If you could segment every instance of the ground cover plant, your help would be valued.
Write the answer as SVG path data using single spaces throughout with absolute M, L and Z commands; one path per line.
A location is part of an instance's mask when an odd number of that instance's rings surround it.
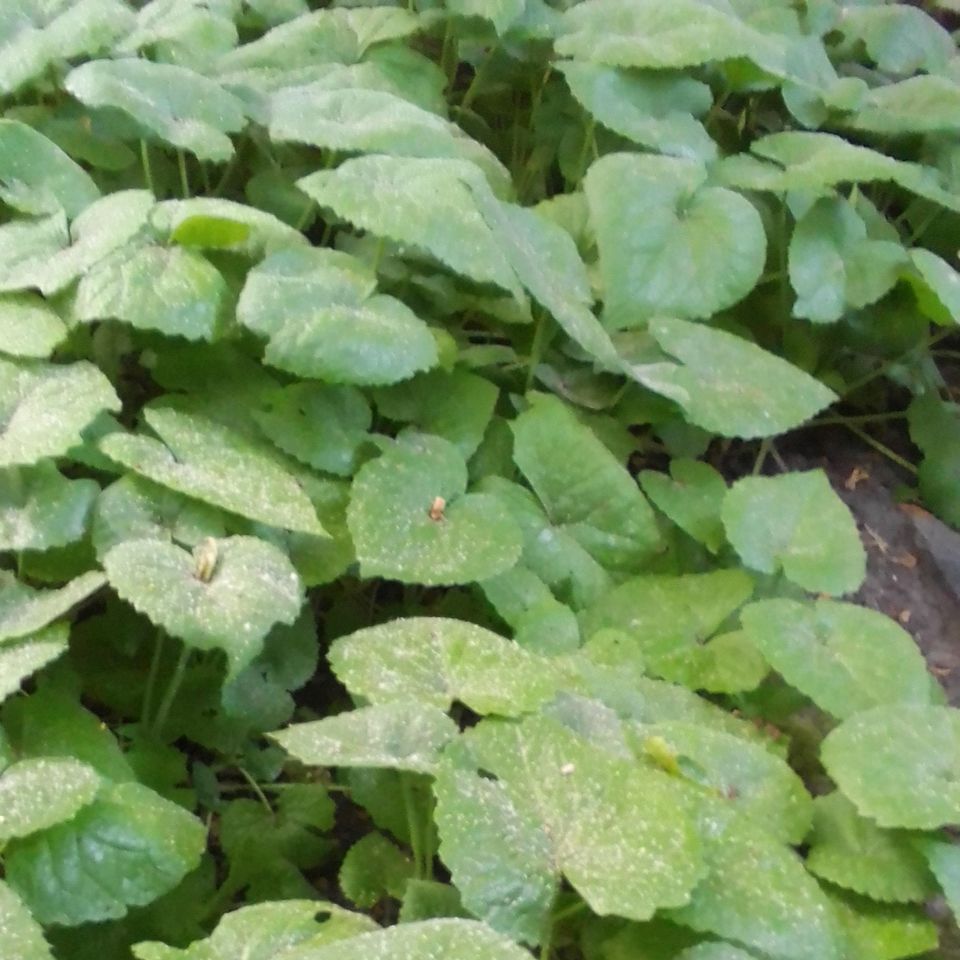
M 781 470 L 780 436 L 840 423 L 916 474 L 913 495 L 948 523 L 960 524 L 960 417 L 945 374 L 960 313 L 960 60 L 951 30 L 957 5 L 806 0 L 426 0 L 309 4 L 302 0 L 0 0 L 0 952 L 6 960 L 429 960 L 890 960 L 936 952 L 938 934 L 924 907 L 938 897 L 960 910 L 960 724 L 911 638 L 896 621 L 847 601 L 864 577 L 864 552 L 854 520 L 821 471 Z M 873 431 L 890 422 L 913 440 L 896 451 Z

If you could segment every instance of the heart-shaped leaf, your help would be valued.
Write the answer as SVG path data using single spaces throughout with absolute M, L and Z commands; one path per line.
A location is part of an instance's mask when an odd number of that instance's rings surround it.
M 462 455 L 449 441 L 427 435 L 410 435 L 390 445 L 381 456 L 363 466 L 354 479 L 347 519 L 364 577 L 381 576 L 406 582 L 441 585 L 483 580 L 512 567 L 519 557 L 521 546 L 518 532 L 495 498 L 483 493 L 466 493 L 467 471 Z
M 216 648 L 225 650 L 233 676 L 261 651 L 264 638 L 275 623 L 291 624 L 298 616 L 303 600 L 303 586 L 289 559 L 277 547 L 256 538 L 239 536 L 213 542 L 216 553 L 208 562 L 213 570 L 204 569 L 200 558 L 173 544 L 152 540 L 129 540 L 114 546 L 103 559 L 109 582 L 119 595 L 157 624 L 189 646 L 202 650 Z
M 149 408 L 143 412 L 144 421 L 160 436 L 161 442 L 141 434 L 110 434 L 100 442 L 100 449 L 112 459 L 160 485 L 254 520 L 277 527 L 321 536 L 326 535 L 307 496 L 297 482 L 270 453 L 238 433 L 207 418 L 166 408 Z
M 654 505 L 686 533 L 715 553 L 719 550 L 725 539 L 720 513 L 727 488 L 722 475 L 707 463 L 680 458 L 670 460 L 669 475 L 651 470 L 642 471 L 639 476 L 643 490 Z
M 30 465 L 48 457 L 58 457 L 82 442 L 82 431 L 103 411 L 120 411 L 120 401 L 110 382 L 98 368 L 85 360 L 64 366 L 32 362 L 14 363 L 0 358 L 0 466 Z
M 600 254 L 600 268 L 604 289 L 604 323 L 615 330 L 641 326 L 654 314 L 688 318 L 705 318 L 736 303 L 751 290 L 761 275 L 766 255 L 766 237 L 757 209 L 743 196 L 723 188 L 704 186 L 707 171 L 699 161 L 627 153 L 607 155 L 592 165 L 584 181 Z
M 0 572 L 0 642 L 22 638 L 41 630 L 62 616 L 79 603 L 100 589 L 107 580 L 102 573 L 92 571 L 78 577 L 59 589 L 47 590 L 36 590 L 19 582 L 10 572 Z
M 865 578 L 866 557 L 853 516 L 834 491 L 823 471 L 817 470 L 770 477 L 746 477 L 736 482 L 727 494 L 721 513 L 728 538 L 747 567 L 772 574 L 781 568 L 786 577 L 806 590 L 840 595 L 857 590 Z

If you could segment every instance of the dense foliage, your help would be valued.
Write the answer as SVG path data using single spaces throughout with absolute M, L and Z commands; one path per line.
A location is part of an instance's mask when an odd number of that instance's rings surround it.
M 859 433 L 901 416 L 918 448 L 918 495 L 947 522 L 960 523 L 960 418 L 941 375 L 960 307 L 960 55 L 948 29 L 953 0 L 919 6 L 863 0 L 342 0 L 315 11 L 303 0 L 0 0 L 0 865 L 0 950 L 5 960 L 334 960 L 634 960 L 893 960 L 935 950 L 938 935 L 923 906 L 939 894 L 960 910 L 960 851 L 945 828 L 960 823 L 960 726 L 909 635 L 893 620 L 840 599 L 862 584 L 866 561 L 854 520 L 821 472 L 777 470 L 777 435 L 839 421 Z

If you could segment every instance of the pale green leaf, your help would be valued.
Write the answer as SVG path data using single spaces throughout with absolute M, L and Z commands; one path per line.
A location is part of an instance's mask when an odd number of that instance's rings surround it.
M 335 674 L 351 693 L 378 704 L 413 699 L 446 711 L 457 700 L 481 714 L 491 713 L 512 716 L 533 710 L 550 699 L 559 684 L 559 673 L 550 660 L 527 652 L 514 643 L 486 629 L 464 621 L 432 617 L 413 617 L 367 628 L 333 642 L 327 655 Z
M 522 14 L 526 5 L 525 0 L 447 0 L 446 7 L 451 13 L 464 17 L 476 17 L 488 20 L 493 24 L 498 34 L 505 34 L 510 27 Z
M 0 295 L 0 351 L 12 356 L 38 359 L 47 358 L 66 337 L 68 329 L 55 310 L 39 297 L 31 294 Z
M 435 370 L 400 384 L 375 392 L 374 397 L 379 415 L 387 419 L 412 425 L 418 431 L 442 437 L 455 445 L 464 457 L 470 458 L 479 446 L 492 416 L 499 392 L 496 386 L 487 379 L 459 369 L 451 371 Z
M 483 178 L 478 168 L 466 161 L 368 156 L 348 160 L 332 171 L 318 171 L 298 181 L 298 186 L 318 203 L 364 230 L 386 238 L 406 248 L 425 251 L 453 270 L 480 283 L 491 283 L 511 292 L 517 291 L 517 282 L 509 261 L 498 240 L 477 208 L 470 185 Z
M 683 679 L 687 659 L 750 597 L 753 590 L 752 579 L 743 570 L 720 570 L 709 573 L 678 576 L 640 576 L 628 580 L 605 595 L 583 615 L 581 623 L 584 634 L 588 637 L 602 629 L 614 628 L 626 633 L 653 673 L 671 680 Z
M 910 74 L 920 70 L 933 72 L 941 70 L 956 53 L 955 43 L 949 32 L 926 13 L 907 4 L 856 5 L 844 10 L 840 25 L 845 34 L 863 41 L 870 57 L 882 70 L 897 74 Z
M 80 280 L 74 305 L 77 319 L 88 322 L 103 319 L 118 319 L 136 327 L 193 340 L 214 339 L 221 309 L 227 295 L 227 284 L 217 269 L 198 253 L 179 247 L 166 248 L 154 245 L 132 245 L 95 264 Z
M 720 514 L 727 487 L 722 475 L 707 463 L 679 458 L 670 460 L 669 475 L 654 470 L 644 470 L 639 475 L 640 484 L 647 496 L 659 510 L 690 536 L 707 547 L 712 553 L 716 553 L 724 543 L 725 537 Z
M 668 670 L 673 680 L 691 689 L 708 691 L 712 693 L 737 693 L 752 690 L 759 686 L 770 671 L 769 664 L 744 630 L 731 630 L 716 635 L 704 644 L 694 647 L 684 647 L 668 660 L 669 667 L 664 667 L 664 673 Z
M 793 311 L 795 316 L 821 323 L 836 321 L 850 308 L 859 309 L 880 299 L 896 284 L 907 261 L 907 253 L 901 245 L 890 241 L 869 239 L 866 225 L 847 200 L 836 197 L 822 199 L 812 206 L 796 225 L 790 240 L 788 265 L 790 280 L 797 296 Z
M 0 645 L 0 703 L 19 690 L 22 682 L 65 653 L 67 649 L 67 629 L 65 625 L 57 624 L 28 637 L 13 641 L 7 641 Z
M 52 213 L 61 207 L 71 219 L 100 196 L 99 190 L 89 175 L 55 144 L 31 127 L 18 121 L 2 119 L 0 123 L 0 199 L 23 212 L 33 214 Z
M 156 540 L 129 540 L 112 547 L 102 561 L 111 585 L 121 597 L 173 636 L 196 649 L 224 649 L 233 676 L 259 654 L 268 631 L 277 623 L 292 624 L 297 617 L 303 602 L 303 585 L 286 555 L 273 545 L 254 537 L 236 536 L 217 541 L 205 541 L 194 555 L 178 546 Z M 198 552 L 208 544 L 215 544 L 212 570 L 202 568 L 205 557 Z
M 124 916 L 130 907 L 147 904 L 172 888 L 199 863 L 205 844 L 205 831 L 201 822 L 177 805 L 166 800 L 139 783 L 121 783 L 103 790 L 98 798 L 69 821 L 9 844 L 5 851 L 6 879 L 39 921 L 70 926 Z
M 651 739 L 655 739 L 657 752 L 666 751 L 676 767 L 676 774 L 702 786 L 729 803 L 732 808 L 770 835 L 787 843 L 800 844 L 810 829 L 812 814 L 811 799 L 803 782 L 787 763 L 758 743 L 750 743 L 729 733 L 690 722 L 669 721 L 650 725 L 636 725 L 634 741 L 643 753 Z
M 298 483 L 269 452 L 229 428 L 194 414 L 181 413 L 172 409 L 153 408 L 144 410 L 143 419 L 160 437 L 160 442 L 145 435 L 114 433 L 101 440 L 100 448 L 107 456 L 160 485 L 254 520 L 284 529 L 325 536 L 314 508 Z
M 53 954 L 45 940 L 42 928 L 18 896 L 4 881 L 0 880 L 0 936 L 10 960 L 54 960 Z
M 784 598 L 750 604 L 741 612 L 742 622 L 749 637 L 771 665 L 790 684 L 812 699 L 820 707 L 842 720 L 862 710 L 885 704 L 928 704 L 930 699 L 930 680 L 924 659 L 912 637 L 890 618 L 879 612 L 856 605 L 832 601 L 800 602 Z
M 960 85 L 945 77 L 935 76 L 913 76 L 899 82 L 876 87 L 865 96 L 849 124 L 856 129 L 884 135 L 955 133 L 960 130 Z
M 817 876 L 832 883 L 879 901 L 896 902 L 923 901 L 933 893 L 932 877 L 922 854 L 916 850 L 906 835 L 883 830 L 872 821 L 860 816 L 851 802 L 839 792 L 816 798 L 814 805 L 813 829 L 808 844 L 807 868 Z
M 764 229 L 756 208 L 743 196 L 727 189 L 704 185 L 706 170 L 698 160 L 622 153 L 607 155 L 591 165 L 584 182 L 600 254 L 605 324 L 616 329 L 638 327 L 655 314 L 697 319 L 707 317 L 738 302 L 754 287 L 763 269 L 767 247 Z
M 325 943 L 346 939 L 376 927 L 374 922 L 361 914 L 351 913 L 333 904 L 316 900 L 276 900 L 244 907 L 224 915 L 211 936 L 184 949 L 179 949 L 156 942 L 140 943 L 133 947 L 133 954 L 140 960 L 236 960 L 246 954 L 249 960 L 279 960 L 299 944 L 316 949 Z
M 0 292 L 21 291 L 35 284 L 37 276 L 69 242 L 68 230 L 65 215 L 62 211 L 43 218 L 12 220 L 0 225 Z
M 358 907 L 369 908 L 374 906 L 385 896 L 401 899 L 408 880 L 414 876 L 413 862 L 398 847 L 382 834 L 372 831 L 354 844 L 344 857 L 338 876 L 340 887 L 347 898 Z
M 442 958 L 455 958 L 459 960 L 529 960 L 529 953 L 486 925 L 475 921 L 462 919 L 437 919 L 394 926 L 375 932 L 361 934 L 326 947 L 293 949 L 283 954 L 278 960 L 342 960 L 346 954 L 353 960 L 430 960 Z
M 550 897 L 562 874 L 598 915 L 612 913 L 638 920 L 648 919 L 657 909 L 685 903 L 703 871 L 698 838 L 688 813 L 690 806 L 666 774 L 605 753 L 551 720 L 539 716 L 520 723 L 484 721 L 465 736 L 466 754 L 453 766 L 452 775 L 438 797 L 441 852 L 469 908 L 500 928 L 531 943 L 538 941 Z M 529 862 L 515 856 L 507 839 L 516 831 Z M 479 831 L 480 849 L 473 843 L 474 830 Z M 505 883 L 498 861 L 505 862 Z M 504 840 L 495 843 L 498 830 Z
M 240 131 L 246 122 L 241 102 L 217 83 L 187 68 L 135 58 L 119 60 L 100 60 L 86 63 L 74 69 L 64 81 L 65 89 L 88 107 L 111 107 L 123 111 L 162 141 L 192 153 L 200 159 L 218 162 L 229 160 L 233 153 L 233 146 L 227 134 Z
M 512 567 L 522 551 L 519 533 L 494 496 L 482 493 L 466 493 L 467 471 L 463 457 L 454 446 L 442 438 L 413 434 L 391 444 L 381 456 L 363 465 L 354 479 L 347 519 L 364 577 L 380 576 L 405 582 L 440 585 L 484 580 Z
M 0 466 L 31 465 L 45 458 L 61 456 L 82 442 L 82 431 L 103 411 L 120 411 L 120 401 L 110 382 L 98 368 L 85 360 L 67 365 L 54 365 L 37 362 L 14 363 L 0 358 Z
M 834 491 L 822 469 L 767 477 L 745 477 L 735 483 L 724 501 L 722 516 L 728 539 L 747 566 L 765 573 L 773 573 L 781 569 L 788 579 L 809 591 L 840 595 L 856 591 L 865 578 L 866 558 L 853 515 Z
M 939 885 L 955 919 L 960 923 L 960 847 L 954 842 L 947 842 L 924 838 L 918 845 L 925 857 L 929 866 Z
M 704 855 L 709 871 L 706 878 L 694 889 L 689 905 L 666 914 L 669 918 L 699 931 L 730 939 L 767 955 L 788 960 L 845 960 L 840 936 L 829 901 L 793 851 L 747 820 L 720 806 L 720 801 L 705 801 L 702 806 L 700 829 L 704 840 Z
M 271 735 L 287 752 L 303 763 L 313 766 L 334 767 L 370 767 L 429 773 L 434 771 L 441 752 L 458 734 L 456 725 L 439 706 L 407 700 L 394 700 L 327 717 L 318 721 L 296 724 Z M 343 640 L 331 655 L 352 681 L 348 667 L 342 667 Z
M 154 207 L 150 217 L 151 226 L 162 235 L 169 237 L 171 241 L 187 247 L 219 249 L 226 248 L 250 257 L 258 258 L 292 246 L 304 246 L 306 241 L 302 233 L 284 223 L 271 214 L 251 206 L 224 199 L 211 197 L 196 197 L 185 200 L 170 200 L 161 202 Z
M 545 395 L 532 396 L 532 406 L 512 423 L 515 461 L 543 504 L 553 524 L 576 541 L 605 568 L 631 570 L 651 557 L 660 546 L 660 538 L 653 512 L 633 478 L 589 428 L 580 423 L 572 411 L 557 398 Z
M 710 87 L 689 76 L 664 72 L 632 72 L 587 62 L 571 61 L 557 65 L 576 99 L 604 126 L 646 148 L 671 155 L 709 162 L 717 156 L 717 146 L 696 117 L 705 114 L 713 103 Z
M 394 383 L 436 365 L 437 343 L 425 324 L 404 303 L 392 297 L 375 294 L 375 278 L 371 270 L 354 257 L 335 250 L 312 249 L 286 249 L 271 256 L 249 273 L 236 311 L 239 322 L 269 339 L 264 358 L 269 364 L 302 377 L 316 378 L 332 383 L 378 385 Z
M 844 960 L 898 960 L 909 957 L 935 955 L 928 952 L 937 950 L 939 938 L 937 928 L 920 906 L 912 906 L 883 904 L 833 888 L 825 889 L 843 936 Z
M 922 292 L 918 289 L 918 299 L 922 308 L 927 306 L 926 312 L 937 322 L 946 323 L 960 323 L 960 273 L 946 261 L 932 252 L 922 248 L 916 248 L 910 251 L 910 258 L 919 275 L 922 285 Z M 934 301 L 933 310 L 925 304 L 925 300 L 932 297 Z
M 776 63 L 784 58 L 776 39 L 753 28 L 739 18 L 728 5 L 699 0 L 673 0 L 668 6 L 655 0 L 586 0 L 567 12 L 562 22 L 562 32 L 556 43 L 557 53 L 593 62 L 615 66 L 662 69 L 695 66 L 712 61 L 739 58 L 755 59 L 762 63 Z
M 44 550 L 65 545 L 81 538 L 86 528 L 88 515 L 99 490 L 97 483 L 89 479 L 70 480 L 64 477 L 49 460 L 32 467 L 11 467 L 0 470 L 0 551 Z
M 829 774 L 862 815 L 874 819 L 881 827 L 901 827 L 911 829 L 934 829 L 940 826 L 960 822 L 960 712 L 949 707 L 898 704 L 878 707 L 852 715 L 828 735 L 821 746 L 821 759 Z
M 371 410 L 362 393 L 354 387 L 308 382 L 291 385 L 263 397 L 261 408 L 252 413 L 263 434 L 285 452 L 316 469 L 341 476 L 350 476 L 356 468 L 361 447 L 367 438 L 372 419 Z
M 26 637 L 44 628 L 62 616 L 102 587 L 107 580 L 102 573 L 93 571 L 83 574 L 59 589 L 37 590 L 20 583 L 10 572 L 0 572 L 0 642 Z
M 0 843 L 27 836 L 73 818 L 78 812 L 93 801 L 101 785 L 101 777 L 91 766 L 71 758 L 28 758 L 12 764 L 0 775 Z

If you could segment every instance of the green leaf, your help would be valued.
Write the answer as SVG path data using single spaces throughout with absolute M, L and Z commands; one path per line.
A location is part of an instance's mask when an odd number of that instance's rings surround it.
M 729 6 L 694 0 L 674 0 L 668 7 L 654 0 L 588 0 L 568 10 L 562 21 L 562 33 L 555 45 L 558 53 L 597 63 L 615 66 L 661 69 L 695 66 L 711 61 L 738 58 L 757 59 L 761 62 L 781 60 L 782 56 L 775 38 L 755 30 L 737 17 Z
M 101 785 L 101 778 L 93 768 L 73 758 L 35 758 L 18 761 L 5 769 L 0 778 L 0 842 L 5 843 L 13 839 L 27 836 L 73 818 L 77 813 L 93 801 Z
M 422 960 L 429 957 L 454 957 L 458 960 L 528 960 L 529 953 L 485 925 L 472 920 L 456 919 L 438 919 L 394 926 L 374 932 L 361 934 L 326 947 L 295 949 L 284 956 L 282 960 L 341 960 L 347 954 L 354 960 Z
M 940 887 L 955 919 L 960 918 L 960 847 L 956 843 L 939 841 L 925 838 L 917 843 Z
M 66 652 L 67 648 L 67 630 L 65 626 L 55 625 L 36 634 L 17 641 L 8 641 L 0 645 L 0 703 L 19 690 L 22 682 Z
M 635 481 L 590 429 L 582 424 L 564 403 L 553 396 L 532 396 L 532 406 L 513 422 L 514 459 L 543 504 L 553 524 L 569 535 L 605 568 L 629 570 L 649 559 L 662 545 L 653 512 Z
M 702 163 L 692 160 L 621 153 L 607 155 L 590 166 L 584 185 L 597 238 L 604 291 L 604 319 L 607 326 L 619 329 L 641 326 L 653 315 L 705 318 L 740 301 L 754 286 L 762 273 L 767 249 L 763 225 L 756 209 L 745 197 L 724 188 L 703 185 L 707 174 Z
M 77 319 L 86 322 L 104 319 L 118 319 L 135 327 L 193 340 L 211 340 L 215 336 L 221 311 L 227 295 L 227 284 L 217 269 L 198 253 L 179 247 L 168 248 L 152 245 L 132 245 L 102 260 L 85 273 L 78 286 L 74 309 Z
M 593 63 L 571 61 L 557 65 L 576 99 L 604 126 L 646 148 L 671 155 L 709 162 L 717 156 L 717 147 L 696 117 L 705 114 L 712 104 L 712 93 L 707 85 L 685 75 L 662 72 L 630 72 Z
M 960 107 L 960 85 L 945 77 L 935 76 L 912 76 L 898 82 L 873 88 L 861 101 L 850 123 L 856 129 L 884 135 L 955 133 L 960 129 L 958 114 Z
M 551 698 L 558 684 L 558 675 L 548 659 L 532 655 L 512 642 L 481 627 L 463 621 L 434 617 L 411 617 L 364 629 L 334 641 L 327 656 L 335 674 L 351 693 L 378 704 L 412 699 L 447 711 L 455 700 L 463 703 L 479 714 L 494 713 L 510 716 L 533 710 Z
M 937 322 L 943 324 L 960 323 L 960 275 L 950 264 L 930 251 L 922 248 L 916 248 L 910 251 L 910 259 L 919 276 L 915 281 L 908 273 L 907 278 L 914 287 L 921 309 Z
M 432 774 L 442 749 L 457 737 L 457 727 L 441 708 L 428 703 L 397 700 L 361 708 L 315 721 L 293 725 L 271 735 L 286 751 L 306 765 L 328 767 L 373 767 Z M 349 667 L 344 667 L 342 656 L 343 642 L 338 640 L 337 653 L 331 652 L 341 670 L 347 673 L 350 680 L 356 682 L 357 678 L 349 676 Z
M 709 871 L 706 877 L 694 890 L 689 905 L 667 913 L 668 918 L 702 932 L 733 940 L 759 952 L 785 960 L 842 960 L 841 940 L 829 902 L 792 849 L 779 843 L 763 830 L 732 812 L 721 808 L 716 802 L 703 802 L 700 828 L 704 841 L 704 854 Z
M 54 960 L 40 925 L 32 916 L 28 909 L 8 884 L 0 880 L 0 935 L 3 939 L 4 947 L 12 960 Z
M 32 467 L 0 469 L 0 550 L 22 551 L 27 550 L 41 551 L 66 545 L 81 538 L 84 534 L 90 509 L 99 492 L 99 486 L 92 479 L 69 480 L 59 473 L 51 461 L 43 461 Z
M 821 759 L 827 771 L 841 790 L 856 806 L 861 815 L 872 818 L 882 827 L 901 827 L 911 829 L 932 829 L 960 821 L 960 712 L 946 707 L 905 704 L 881 706 L 854 714 L 828 735 L 821 746 Z
M 813 828 L 808 844 L 807 868 L 818 877 L 876 900 L 891 902 L 923 901 L 933 893 L 932 878 L 922 854 L 916 850 L 906 835 L 883 830 L 870 820 L 859 816 L 853 804 L 839 792 L 815 798 Z
M 845 35 L 863 40 L 870 57 L 880 69 L 895 74 L 910 74 L 920 70 L 936 72 L 944 68 L 949 60 L 956 55 L 956 48 L 950 33 L 923 11 L 904 4 L 887 6 L 871 6 L 855 7 L 845 12 L 840 22 Z
M 792 235 L 789 250 L 789 276 L 797 297 L 793 312 L 795 316 L 821 323 L 837 321 L 850 308 L 859 309 L 880 299 L 896 284 L 907 261 L 907 253 L 900 244 L 888 241 L 868 239 L 866 225 L 849 201 L 835 197 L 820 200 L 799 220 Z
M 728 539 L 747 566 L 765 573 L 774 573 L 780 568 L 788 579 L 809 591 L 839 595 L 856 591 L 864 580 L 866 557 L 853 516 L 834 491 L 822 470 L 790 473 L 774 477 L 745 477 L 735 483 L 724 501 L 722 516 Z
M 0 642 L 26 637 L 44 628 L 62 616 L 102 587 L 107 580 L 102 573 L 92 571 L 76 578 L 62 588 L 51 590 L 37 590 L 20 583 L 11 573 L 3 571 L 0 575 Z
M 103 411 L 119 412 L 120 401 L 110 382 L 98 368 L 86 361 L 63 365 L 28 362 L 14 363 L 0 358 L 0 466 L 31 465 L 45 458 L 61 456 L 82 442 L 82 431 Z
M 748 438 L 776 435 L 799 425 L 835 400 L 835 394 L 821 383 L 788 362 L 733 334 L 706 326 L 675 319 L 660 318 L 650 321 L 649 330 L 661 348 L 681 363 L 657 363 L 632 368 L 636 378 L 647 387 L 674 400 L 682 407 L 691 423 L 721 435 Z
M 372 831 L 354 844 L 344 857 L 338 877 L 340 886 L 346 897 L 359 908 L 372 908 L 385 896 L 401 899 L 408 881 L 414 874 L 413 862 L 398 847 L 382 834 Z
M 86 106 L 99 108 L 110 107 L 123 111 L 162 141 L 192 153 L 200 160 L 223 162 L 233 156 L 233 146 L 226 134 L 242 130 L 246 122 L 241 102 L 217 83 L 191 70 L 170 64 L 153 63 L 137 57 L 118 60 L 99 60 L 83 64 L 71 71 L 64 82 L 65 88 Z
M 411 424 L 417 431 L 442 437 L 456 446 L 465 458 L 472 456 L 480 444 L 493 414 L 499 393 L 497 387 L 487 379 L 459 369 L 451 371 L 435 370 L 394 386 L 376 391 L 374 397 L 378 413 L 390 420 Z M 439 396 L 445 398 L 443 403 L 436 402 Z
M 671 721 L 635 727 L 635 743 L 646 753 L 651 740 L 655 740 L 657 751 L 667 750 L 678 775 L 700 785 L 729 803 L 733 809 L 772 836 L 787 843 L 800 844 L 810 829 L 812 813 L 811 799 L 803 782 L 786 762 L 758 743 L 750 743 L 729 733 L 689 722 Z
M 69 242 L 66 218 L 62 211 L 43 218 L 11 220 L 0 226 L 0 292 L 24 290 L 32 285 L 37 275 Z
M 642 576 L 631 578 L 605 595 L 582 616 L 581 625 L 585 637 L 610 628 L 624 631 L 631 639 L 631 647 L 640 653 L 651 672 L 671 680 L 683 677 L 687 660 L 753 593 L 753 581 L 744 571 L 735 569 L 679 576 Z
M 140 784 L 123 782 L 104 789 L 98 798 L 69 821 L 9 844 L 5 851 L 6 879 L 41 923 L 74 926 L 88 922 L 123 917 L 130 907 L 147 904 L 172 888 L 198 864 L 205 845 L 205 832 L 201 823 L 177 805 L 170 803 Z
M 925 915 L 922 908 L 877 903 L 851 894 L 832 889 L 827 891 L 835 917 L 841 928 L 844 944 L 844 960 L 895 960 L 927 954 L 938 949 L 937 927 Z
M 659 908 L 684 904 L 702 873 L 699 842 L 687 813 L 689 806 L 666 775 L 601 751 L 547 718 L 530 718 L 521 723 L 485 721 L 465 735 L 466 755 L 450 763 L 436 786 L 442 854 L 468 909 L 515 938 L 532 943 L 539 941 L 545 917 L 562 874 L 597 914 L 614 914 L 645 921 Z
M 10 356 L 29 358 L 47 358 L 66 337 L 67 329 L 57 312 L 42 299 L 32 294 L 0 295 L 0 350 Z
M 496 237 L 477 208 L 471 186 L 483 179 L 479 169 L 466 161 L 368 156 L 348 160 L 332 171 L 318 171 L 298 181 L 298 186 L 318 203 L 362 229 L 401 244 L 424 250 L 453 270 L 480 283 L 490 283 L 512 292 L 517 290 L 516 277 Z
M 148 408 L 142 413 L 146 424 L 160 436 L 160 441 L 141 434 L 136 435 L 113 433 L 101 440 L 99 447 L 110 458 L 162 486 L 254 520 L 285 529 L 324 536 L 325 532 L 309 499 L 296 481 L 269 452 L 232 430 L 204 417 L 164 408 Z
M 71 219 L 100 196 L 99 190 L 90 176 L 51 141 L 31 127 L 18 121 L 2 119 L 0 123 L 0 199 L 22 212 L 31 214 L 54 213 L 61 207 Z
M 140 960 L 236 960 L 245 953 L 253 960 L 272 960 L 302 944 L 307 947 L 317 948 L 326 943 L 349 938 L 374 926 L 373 921 L 360 914 L 351 913 L 333 904 L 322 901 L 305 899 L 268 902 L 244 907 L 224 915 L 211 936 L 184 949 L 179 949 L 153 942 L 139 943 L 133 949 L 133 954 Z
M 919 487 L 926 505 L 945 521 L 954 525 L 960 525 L 960 493 L 956 482 L 957 472 L 960 468 L 960 406 L 954 403 L 943 402 L 935 391 L 928 391 L 914 399 L 907 412 L 911 438 L 923 451 L 924 457 L 919 466 Z
M 498 34 L 502 35 L 508 31 L 510 27 L 524 12 L 525 0 L 448 0 L 446 5 L 448 10 L 457 16 L 482 18 L 492 22 Z
M 835 717 L 843 719 L 874 706 L 889 704 L 928 704 L 930 699 L 930 680 L 924 659 L 912 637 L 890 618 L 876 611 L 858 605 L 825 600 L 802 602 L 785 599 L 774 599 L 751 604 L 742 611 L 741 618 L 747 634 L 771 665 L 789 683 Z
M 426 325 L 402 302 L 386 295 L 375 295 L 375 275 L 358 259 L 338 251 L 311 249 L 286 249 L 271 256 L 249 273 L 236 311 L 239 322 L 269 339 L 264 359 L 269 364 L 295 374 L 336 383 L 375 385 L 395 383 L 437 363 L 437 344 Z
M 400 924 L 445 917 L 469 917 L 461 902 L 460 892 L 452 885 L 441 882 L 412 879 L 407 882 L 398 919 Z
M 669 476 L 658 471 L 646 470 L 640 472 L 639 479 L 644 492 L 654 505 L 687 534 L 705 546 L 715 554 L 724 543 L 725 537 L 720 514 L 727 487 L 722 475 L 707 463 L 675 457 L 669 463 Z
M 730 944 L 716 942 L 706 942 L 687 949 L 676 955 L 675 960 L 754 960 L 756 956 Z
M 224 649 L 229 660 L 231 675 L 235 675 L 261 652 L 264 638 L 275 623 L 293 624 L 303 603 L 303 586 L 288 558 L 278 548 L 257 538 L 240 536 L 204 542 L 216 545 L 212 570 L 201 569 L 201 547 L 193 554 L 173 544 L 152 540 L 129 540 L 112 547 L 103 559 L 109 582 L 119 595 L 159 626 L 188 645 L 201 650 Z
M 364 578 L 380 576 L 409 583 L 444 585 L 486 579 L 512 567 L 520 555 L 520 535 L 495 498 L 484 493 L 466 493 L 467 472 L 463 457 L 452 444 L 442 438 L 413 434 L 390 445 L 381 456 L 362 466 L 354 480 L 347 518 Z

